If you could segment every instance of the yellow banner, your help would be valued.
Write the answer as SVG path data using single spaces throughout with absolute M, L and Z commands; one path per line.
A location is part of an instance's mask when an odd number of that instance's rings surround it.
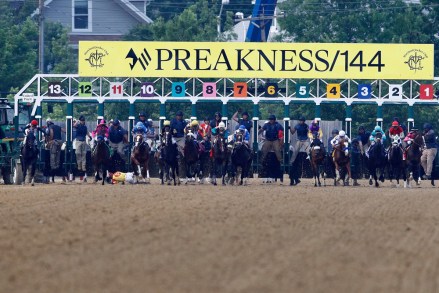
M 434 78 L 434 46 L 430 44 L 380 44 L 292 43 L 246 43 L 230 42 L 226 43 L 212 42 L 114 42 L 84 41 L 79 43 L 79 75 L 99 77 L 131 77 L 238 78 L 314 78 L 337 79 L 406 79 L 429 80 Z

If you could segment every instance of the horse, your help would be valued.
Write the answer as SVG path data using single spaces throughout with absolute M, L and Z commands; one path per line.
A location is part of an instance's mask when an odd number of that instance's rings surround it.
M 368 168 L 370 176 L 369 181 L 369 185 L 373 185 L 373 179 L 375 182 L 375 187 L 379 187 L 377 175 L 377 168 L 380 172 L 379 180 L 384 183 L 384 169 L 387 163 L 385 149 L 382 140 L 382 133 L 378 131 L 374 139 L 376 140 L 375 144 L 370 147 L 368 151 Z
M 171 185 L 171 175 L 175 185 L 180 185 L 179 172 L 178 158 L 179 154 L 177 146 L 173 141 L 172 134 L 170 131 L 165 131 L 161 139 L 161 144 L 159 149 L 155 155 L 155 159 L 159 164 L 159 173 L 162 186 L 164 183 L 164 179 L 166 179 L 168 185 Z
M 351 177 L 350 158 L 349 154 L 347 150 L 344 150 L 344 148 L 347 143 L 347 142 L 344 138 L 340 138 L 338 144 L 334 146 L 333 151 L 334 161 L 335 165 L 336 177 L 334 177 L 334 186 L 336 185 L 339 180 L 343 179 L 343 183 L 344 185 L 345 186 L 349 185 L 349 180 Z M 347 171 L 348 176 L 346 179 L 345 176 Z
M 102 137 L 98 136 L 95 143 L 96 145 L 93 150 L 91 156 L 92 162 L 94 167 L 95 175 L 95 183 L 99 181 L 100 179 L 99 173 L 102 171 L 102 185 L 104 185 L 107 178 L 107 164 L 109 163 L 110 157 L 110 150 L 108 146 Z
M 238 173 L 237 171 L 239 166 L 241 169 L 241 174 L 239 184 L 240 185 L 246 184 L 246 181 L 249 176 L 249 172 L 252 162 L 252 153 L 248 146 L 244 144 L 243 139 L 243 133 L 238 133 L 235 140 L 231 156 L 232 168 L 232 177 L 231 182 L 238 181 L 238 176 L 237 178 Z
M 197 165 L 199 161 L 199 149 L 197 148 L 195 136 L 190 130 L 185 136 L 185 144 L 183 152 L 184 152 L 184 158 L 183 158 L 185 166 L 186 180 L 186 185 L 192 178 L 192 181 L 195 181 L 195 176 L 199 177 L 199 169 Z
M 23 178 L 22 184 L 25 185 L 26 178 L 28 169 L 30 168 L 30 175 L 29 182 L 34 187 L 34 178 L 36 169 L 36 165 L 38 157 L 39 152 L 35 145 L 35 141 L 36 139 L 35 134 L 31 131 L 29 131 L 26 136 L 24 145 L 21 150 L 20 160 L 22 168 Z
M 134 145 L 131 156 L 131 165 L 134 172 L 136 183 L 138 181 L 139 174 L 146 183 L 150 183 L 149 167 L 150 149 L 149 145 L 144 139 L 142 134 L 137 134 L 134 139 Z
M 320 187 L 321 186 L 320 175 L 320 173 L 322 177 L 324 182 L 323 185 L 326 186 L 325 179 L 325 171 L 323 167 L 324 162 L 325 158 L 325 153 L 324 149 L 322 149 L 320 145 L 320 141 L 318 139 L 314 139 L 316 145 L 312 147 L 310 155 L 312 171 L 315 182 L 315 187 L 319 186 Z
M 406 161 L 403 158 L 403 151 L 400 145 L 401 139 L 397 136 L 395 136 L 390 147 L 388 151 L 389 171 L 390 182 L 392 183 L 392 178 L 396 179 L 396 187 L 399 187 L 399 180 L 401 175 L 404 182 L 404 187 L 407 187 Z
M 414 180 L 418 186 L 420 183 L 420 165 L 422 153 L 422 149 L 424 145 L 424 141 L 421 134 L 417 134 L 412 141 L 408 142 L 408 146 L 406 149 L 406 171 L 408 174 L 407 187 L 411 187 L 410 180 Z
M 222 177 L 222 185 L 226 185 L 225 180 L 225 176 L 227 171 L 229 156 L 229 152 L 227 143 L 226 138 L 220 134 L 215 138 L 212 150 L 213 165 L 212 184 L 217 185 L 217 173 Z

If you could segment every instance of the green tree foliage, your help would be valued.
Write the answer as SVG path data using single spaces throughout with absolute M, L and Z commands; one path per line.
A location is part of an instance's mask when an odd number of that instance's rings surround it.
M 280 9 L 285 12 L 286 18 L 278 20 L 284 33 L 277 37 L 277 41 L 309 42 L 346 43 L 420 43 L 435 44 L 435 72 L 439 73 L 439 53 L 438 40 L 439 6 L 435 0 L 425 0 L 420 4 L 415 4 L 400 0 L 355 0 L 331 0 L 327 1 L 317 0 L 289 0 L 280 4 Z M 353 131 L 361 124 L 364 124 L 370 128 L 374 125 L 377 114 L 377 105 L 353 105 Z M 384 123 L 389 125 L 394 117 L 399 117 L 401 122 L 407 119 L 408 106 L 385 105 L 383 109 Z M 433 118 L 436 109 L 432 107 L 417 107 L 415 113 L 416 124 L 420 128 L 425 117 L 429 117 L 430 121 L 437 124 L 437 118 Z M 323 119 L 334 119 L 345 120 L 344 107 L 333 108 L 324 106 L 322 110 Z
M 21 87 L 38 72 L 38 58 L 39 32 L 38 23 L 29 17 L 36 8 L 36 1 L 25 1 L 23 5 L 16 8 L 11 7 L 8 1 L 0 1 L 0 92 L 5 93 L 15 91 Z M 46 23 L 45 28 L 45 69 L 49 68 L 50 72 L 63 73 L 77 72 L 77 66 L 75 58 L 68 45 L 68 40 L 67 31 L 59 24 Z

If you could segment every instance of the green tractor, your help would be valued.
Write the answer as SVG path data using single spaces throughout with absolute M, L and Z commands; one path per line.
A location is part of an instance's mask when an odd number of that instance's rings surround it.
M 21 179 L 21 169 L 17 163 L 19 160 L 20 141 L 23 137 L 22 131 L 15 132 L 15 125 L 13 121 L 14 115 L 14 110 L 10 105 L 8 99 L 4 98 L 0 98 L 0 172 L 5 184 L 11 184 L 15 181 Z M 29 122 L 30 112 L 30 106 L 22 104 L 19 109 L 19 119 L 18 123 L 19 129 L 24 126 Z M 19 181 L 14 183 L 20 183 Z

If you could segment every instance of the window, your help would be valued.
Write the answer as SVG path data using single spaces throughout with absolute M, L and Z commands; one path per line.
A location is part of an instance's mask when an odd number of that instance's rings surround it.
M 87 0 L 73 0 L 73 30 L 87 31 L 91 31 L 91 1 Z

